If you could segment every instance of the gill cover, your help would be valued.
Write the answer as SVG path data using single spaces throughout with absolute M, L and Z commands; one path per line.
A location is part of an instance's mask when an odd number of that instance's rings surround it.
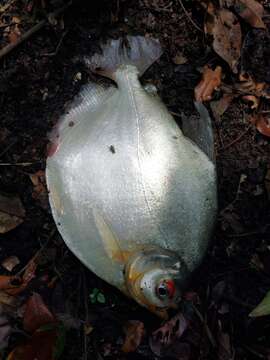
M 175 307 L 181 298 L 181 290 L 184 287 L 188 277 L 188 271 L 186 266 L 182 259 L 178 255 L 171 251 L 154 247 L 149 249 L 145 249 L 139 252 L 130 258 L 125 269 L 125 275 L 126 285 L 132 297 L 140 304 L 148 308 L 153 312 L 173 307 Z

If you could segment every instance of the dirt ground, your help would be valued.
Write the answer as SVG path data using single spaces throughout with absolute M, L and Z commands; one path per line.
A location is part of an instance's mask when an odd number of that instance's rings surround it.
M 73 5 L 66 9 L 57 21 L 48 23 L 26 41 L 0 60 L 0 190 L 5 193 L 19 195 L 26 212 L 26 217 L 21 225 L 0 236 L 0 263 L 9 256 L 17 256 L 21 263 L 12 271 L 17 274 L 42 247 L 45 255 L 37 270 L 37 276 L 20 296 L 24 301 L 33 291 L 40 294 L 52 312 L 67 315 L 81 324 L 67 329 L 64 349 L 60 359 L 157 359 L 149 345 L 149 339 L 153 331 L 161 326 L 161 321 L 99 279 L 83 266 L 68 250 L 57 231 L 44 192 L 36 190 L 31 175 L 41 174 L 37 181 L 43 183 L 42 172 L 45 168 L 47 145 L 47 134 L 84 83 L 95 78 L 82 64 L 74 61 L 76 57 L 95 53 L 101 40 L 129 33 L 155 36 L 160 39 L 165 50 L 162 56 L 143 77 L 142 82 L 155 84 L 162 99 L 180 125 L 180 114 L 188 116 L 194 113 L 193 103 L 194 89 L 201 77 L 200 69 L 207 63 L 226 65 L 210 48 L 203 33 L 192 24 L 178 1 L 160 0 L 150 1 L 146 0 L 73 1 Z M 188 294 L 196 293 L 199 316 L 195 313 L 191 328 L 178 341 L 178 347 L 170 354 L 165 352 L 162 359 L 270 359 L 270 317 L 254 319 L 247 316 L 270 289 L 270 213 L 269 209 L 270 189 L 270 139 L 262 135 L 247 121 L 248 105 L 237 98 L 221 118 L 213 120 L 216 143 L 216 157 L 218 176 L 219 213 L 213 240 L 205 260 L 200 269 L 195 273 L 188 290 Z M 25 8 L 29 1 L 17 0 L 5 16 L 20 15 L 21 26 L 26 30 L 33 26 L 33 16 L 38 19 L 56 8 L 61 1 L 35 1 L 36 14 Z M 144 323 L 146 334 L 135 352 L 124 354 L 120 349 L 125 337 L 123 327 L 128 320 L 139 320 Z M 187 0 L 183 4 L 199 28 L 203 29 L 204 12 L 195 1 Z M 12 324 L 17 330 L 10 336 L 8 348 L 3 349 L 4 356 L 25 338 L 18 318 L 12 317 Z M 104 297 L 101 302 L 91 302 L 90 294 L 97 288 Z M 49 288 L 43 277 L 55 281 Z M 0 267 L 1 274 L 9 274 L 5 268 Z M 1 32 L 3 44 L 8 41 Z

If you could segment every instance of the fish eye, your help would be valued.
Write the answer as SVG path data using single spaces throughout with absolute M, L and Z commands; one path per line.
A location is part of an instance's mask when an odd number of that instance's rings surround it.
M 174 296 L 175 292 L 175 286 L 173 281 L 171 280 L 165 280 L 158 284 L 157 289 L 156 288 L 157 295 L 160 299 L 171 298 Z

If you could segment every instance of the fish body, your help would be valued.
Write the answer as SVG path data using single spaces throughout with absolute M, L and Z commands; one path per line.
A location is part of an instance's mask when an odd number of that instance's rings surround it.
M 66 244 L 85 265 L 100 277 L 151 310 L 152 305 L 157 308 L 163 308 L 163 299 L 153 300 L 157 291 L 162 292 L 162 288 L 157 287 L 156 282 L 164 284 L 166 292 L 170 287 L 170 277 L 176 278 L 181 289 L 192 272 L 200 263 L 206 251 L 214 224 L 216 209 L 216 174 L 214 161 L 192 141 L 184 135 L 165 106 L 156 94 L 145 90 L 140 83 L 138 66 L 129 63 L 118 66 L 112 75 L 117 87 L 104 88 L 95 84 L 89 84 L 83 90 L 60 122 L 52 156 L 48 157 L 46 173 L 53 216 Z M 154 286 L 150 293 L 139 294 L 146 283 L 145 287 Z M 164 308 L 170 306 L 172 302 L 168 297 L 164 303 Z M 180 294 L 173 287 L 171 299 Z

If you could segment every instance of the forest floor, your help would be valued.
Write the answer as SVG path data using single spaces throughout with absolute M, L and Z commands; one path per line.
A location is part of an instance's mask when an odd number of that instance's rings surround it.
M 153 332 L 161 327 L 162 331 L 172 334 L 172 323 L 165 328 L 163 322 L 98 278 L 80 263 L 68 249 L 57 231 L 48 202 L 44 177 L 49 132 L 66 107 L 85 83 L 96 78 L 81 64 L 74 61 L 76 57 L 95 53 L 101 41 L 130 33 L 153 36 L 161 40 L 165 54 L 143 75 L 142 82 L 155 84 L 162 100 L 181 126 L 179 114 L 194 115 L 194 89 L 201 79 L 201 70 L 206 63 L 220 65 L 229 73 L 228 66 L 211 49 L 203 31 L 205 10 L 194 1 L 144 0 L 73 1 L 56 19 L 50 18 L 41 29 L 0 59 L 0 192 L 20 199 L 24 209 L 15 213 L 19 225 L 0 235 L 0 276 L 20 275 L 33 259 L 39 259 L 25 287 L 5 303 L 0 292 L 0 303 L 4 302 L 2 315 L 9 327 L 8 334 L 2 335 L 0 321 L 0 342 L 3 360 L 12 351 L 33 338 L 34 334 L 25 326 L 22 308 L 33 294 L 39 294 L 51 315 L 66 329 L 56 336 L 60 359 L 155 359 L 159 356 L 164 359 L 270 359 L 270 317 L 250 318 L 249 314 L 270 289 L 270 139 L 259 133 L 248 120 L 249 106 L 239 98 L 234 99 L 225 113 L 213 122 L 215 133 L 218 186 L 219 213 L 212 242 L 205 260 L 193 277 L 186 295 L 188 311 L 183 307 L 181 311 L 191 313 L 188 326 L 182 335 L 181 330 L 164 344 L 164 336 L 153 340 Z M 64 3 L 60 1 L 35 1 L 18 0 L 2 2 L 0 32 L 2 48 L 10 42 L 16 42 L 17 38 Z M 122 352 L 127 333 L 135 337 L 134 351 Z M 50 347 L 51 339 L 34 340 L 41 347 Z M 0 211 L 13 215 L 5 207 L 0 205 Z M 10 272 L 6 265 L 7 259 L 13 264 Z M 38 359 L 48 360 L 52 358 L 39 355 Z M 9 359 L 22 359 L 13 353 Z M 244 26 L 244 34 L 249 30 Z M 17 258 L 15 264 L 10 259 Z M 265 2 L 265 11 L 269 5 Z

